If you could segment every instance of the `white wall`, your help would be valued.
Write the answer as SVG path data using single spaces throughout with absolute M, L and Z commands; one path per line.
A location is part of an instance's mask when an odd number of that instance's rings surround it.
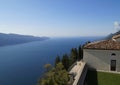
M 88 49 L 84 49 L 83 52 L 83 60 L 91 67 L 96 68 L 94 69 L 99 70 L 110 71 L 110 64 L 111 60 L 116 60 L 116 69 L 119 73 L 120 71 L 120 50 L 96 50 Z M 111 56 L 112 53 L 115 53 L 117 55 L 115 56 Z

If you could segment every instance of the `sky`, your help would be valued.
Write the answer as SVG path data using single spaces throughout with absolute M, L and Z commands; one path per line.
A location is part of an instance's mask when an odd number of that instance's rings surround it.
M 119 26 L 120 16 L 120 0 L 0 0 L 0 32 L 5 33 L 13 33 L 29 35 L 41 36 L 58 37 L 69 37 L 88 36 L 104 36 L 114 32 L 117 30 L 114 26 L 115 25 Z

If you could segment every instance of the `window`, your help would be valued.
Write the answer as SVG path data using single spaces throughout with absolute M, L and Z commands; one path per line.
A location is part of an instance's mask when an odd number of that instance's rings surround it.
M 114 53 L 112 53 L 111 56 L 116 56 L 116 54 Z

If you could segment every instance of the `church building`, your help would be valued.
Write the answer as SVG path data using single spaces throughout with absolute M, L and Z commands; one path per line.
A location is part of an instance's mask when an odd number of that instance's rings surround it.
M 95 41 L 97 42 L 88 43 L 88 44 L 84 46 L 83 53 L 83 59 L 87 64 L 89 67 L 97 70 L 104 71 L 111 71 L 120 72 L 120 35 L 116 35 L 112 37 L 113 38 L 109 40 Z

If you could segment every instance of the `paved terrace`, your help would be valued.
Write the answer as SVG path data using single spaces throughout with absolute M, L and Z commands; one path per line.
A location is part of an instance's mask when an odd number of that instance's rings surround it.
M 73 67 L 69 72 L 72 78 L 71 77 L 72 85 L 83 85 L 84 84 L 84 80 L 87 72 L 87 69 L 85 69 L 86 65 L 86 63 L 82 61 L 80 61 L 76 62 L 76 63 Z

